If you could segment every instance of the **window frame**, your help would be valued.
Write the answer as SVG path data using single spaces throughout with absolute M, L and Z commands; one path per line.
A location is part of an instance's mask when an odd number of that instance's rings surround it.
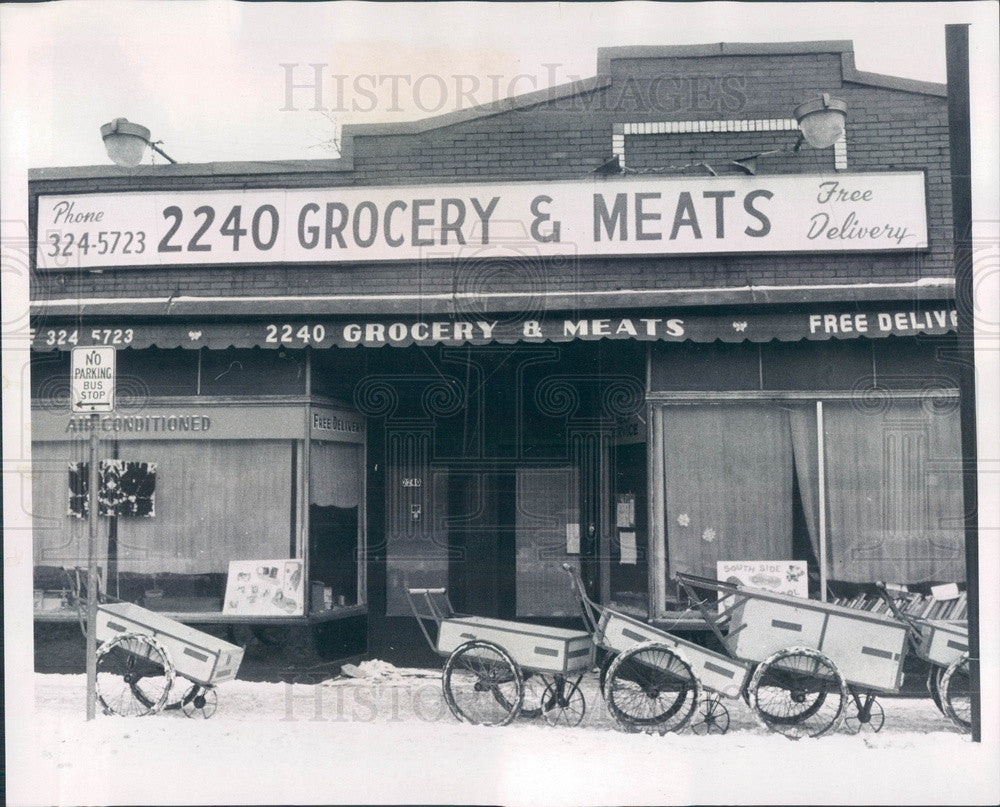
M 820 390 L 768 391 L 756 390 L 707 392 L 703 391 L 652 391 L 646 390 L 646 413 L 650 439 L 647 444 L 649 549 L 648 560 L 650 617 L 657 620 L 668 617 L 666 602 L 667 564 L 665 510 L 666 505 L 665 486 L 663 414 L 668 407 L 733 402 L 813 402 L 817 409 L 817 425 L 819 519 L 821 600 L 826 600 L 828 576 L 827 560 L 826 479 L 823 433 L 823 402 L 857 399 L 857 390 Z M 893 398 L 914 399 L 958 400 L 960 394 L 957 387 L 929 389 L 892 389 Z

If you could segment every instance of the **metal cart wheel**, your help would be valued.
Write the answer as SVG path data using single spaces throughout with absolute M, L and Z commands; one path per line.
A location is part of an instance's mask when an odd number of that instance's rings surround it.
M 689 725 L 693 733 L 700 735 L 715 734 L 726 734 L 730 724 L 730 716 L 727 706 L 721 702 L 721 695 L 714 694 L 704 698 L 699 702 L 698 707 Z
M 548 684 L 542 698 L 541 712 L 545 720 L 549 725 L 575 727 L 581 723 L 586 712 L 585 698 L 577 683 L 569 681 L 564 677 L 560 675 Z
M 166 704 L 174 677 L 174 668 L 166 652 L 155 639 L 141 634 L 123 634 L 104 644 L 97 651 L 96 694 L 106 713 L 127 716 L 139 716 L 156 713 Z
M 969 673 L 968 654 L 963 654 L 946 669 L 938 682 L 940 699 L 944 707 L 943 712 L 963 731 L 971 731 L 971 691 Z
M 212 717 L 217 709 L 218 697 L 214 687 L 203 687 L 198 684 L 193 684 L 185 693 L 177 705 L 187 717 L 192 718 L 200 717 L 206 719 Z
M 853 697 L 846 707 L 843 723 L 845 729 L 854 734 L 865 732 L 878 733 L 884 725 L 885 719 L 884 710 L 881 703 L 871 694 L 867 695 L 863 704 Z
M 757 668 L 749 685 L 751 703 L 756 714 L 768 728 L 790 738 L 817 737 L 834 730 L 843 718 L 848 695 L 844 679 L 831 660 L 818 651 L 806 648 L 790 648 L 775 653 Z
M 608 708 L 614 718 L 627 730 L 657 731 L 661 733 L 680 730 L 688 721 L 696 709 L 701 686 L 687 662 L 665 643 L 648 642 L 629 649 L 618 656 L 608 670 L 605 693 Z
M 445 699 L 453 714 L 460 720 L 474 724 L 501 726 L 508 724 L 516 718 L 523 704 L 524 684 L 519 667 L 504 649 L 490 641 L 474 640 L 460 645 L 448 658 L 443 669 L 442 682 Z

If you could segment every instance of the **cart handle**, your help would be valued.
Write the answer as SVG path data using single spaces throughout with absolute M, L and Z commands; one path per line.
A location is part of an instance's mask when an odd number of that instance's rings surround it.
M 77 616 L 81 631 L 86 639 L 87 633 L 87 599 L 85 595 L 88 575 L 85 567 L 78 566 L 74 567 L 63 565 L 62 570 L 69 586 L 69 592 L 77 612 Z M 124 602 L 125 601 L 108 593 L 104 585 L 103 570 L 98 566 L 97 573 L 97 604 Z
M 457 615 L 454 611 L 445 588 L 416 588 L 404 587 L 404 591 L 412 613 L 418 624 L 431 650 L 436 652 L 436 644 L 432 639 L 427 623 L 433 622 L 438 631 L 443 620 Z M 439 604 L 434 602 L 433 595 L 443 596 L 446 613 Z M 426 610 L 418 610 L 417 601 L 420 597 L 426 605 Z
M 604 609 L 588 597 L 584 585 L 577 569 L 571 564 L 564 562 L 560 566 L 569 575 L 571 582 L 571 588 L 578 600 L 585 626 L 590 634 L 597 634 L 599 627 L 600 617 Z
M 715 614 L 706 607 L 706 601 L 698 595 L 696 589 L 706 589 L 718 592 L 729 596 L 742 594 L 739 587 L 733 584 L 709 578 L 677 572 L 675 577 L 687 595 L 691 599 L 706 623 L 723 646 L 728 650 L 729 645 L 721 630 L 721 623 L 737 605 L 738 601 L 728 608 L 721 614 Z
M 912 629 L 919 632 L 920 628 L 926 621 L 910 614 L 903 610 L 889 591 L 884 582 L 878 581 L 874 584 L 879 595 L 888 606 L 894 617 L 905 623 Z
M 729 594 L 735 594 L 740 590 L 737 585 L 715 579 L 678 572 L 674 575 L 677 580 L 688 593 L 693 596 L 693 590 L 699 588 L 712 590 Z

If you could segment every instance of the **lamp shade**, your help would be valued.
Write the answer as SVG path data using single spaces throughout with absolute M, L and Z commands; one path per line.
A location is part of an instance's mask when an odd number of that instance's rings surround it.
M 109 157 L 115 164 L 125 167 L 133 167 L 139 165 L 145 152 L 146 147 L 149 143 L 150 130 L 143 126 L 130 122 L 124 118 L 118 118 L 113 121 L 101 127 L 101 134 Z
M 796 107 L 794 113 L 804 138 L 809 145 L 815 148 L 827 148 L 833 145 L 845 131 L 847 103 L 825 93 L 819 98 L 813 99 Z

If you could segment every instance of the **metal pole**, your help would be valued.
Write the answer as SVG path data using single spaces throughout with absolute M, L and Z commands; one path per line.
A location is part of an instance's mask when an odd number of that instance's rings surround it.
M 819 547 L 820 599 L 825 602 L 827 598 L 827 583 L 828 579 L 827 558 L 827 540 L 825 482 L 825 450 L 823 401 L 816 401 L 817 440 L 818 474 L 818 519 Z
M 95 719 L 96 709 L 96 624 L 98 579 L 96 557 L 96 547 L 99 523 L 98 504 L 99 471 L 98 466 L 99 431 L 99 414 L 92 413 L 90 419 L 88 503 L 89 510 L 88 555 L 86 639 L 86 669 L 87 677 L 86 716 L 88 721 Z
M 969 642 L 969 675 L 972 741 L 981 743 L 980 681 L 978 495 L 976 427 L 975 326 L 975 296 L 972 242 L 972 215 L 969 24 L 950 24 L 945 26 L 949 132 L 956 305 L 958 318 L 957 345 L 959 356 L 960 422 L 963 494 L 965 515 L 964 526 Z
M 154 142 L 148 142 L 149 147 L 154 151 L 159 154 L 167 160 L 172 164 L 178 163 L 164 151 L 158 147 Z

